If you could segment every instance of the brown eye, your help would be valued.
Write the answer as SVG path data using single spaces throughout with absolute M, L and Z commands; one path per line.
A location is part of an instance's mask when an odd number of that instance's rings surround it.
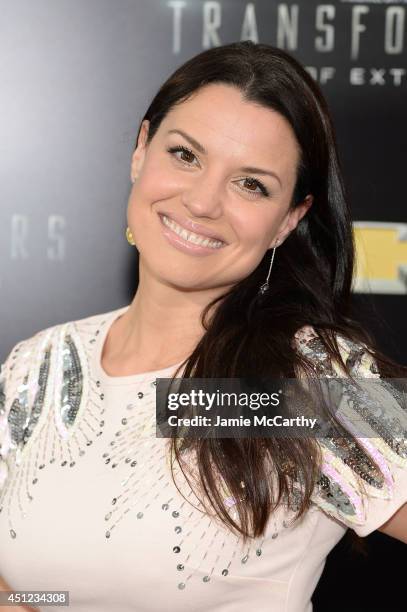
M 248 192 L 255 195 L 262 195 L 267 197 L 270 195 L 266 187 L 259 180 L 249 177 L 245 177 L 247 178 L 241 179 L 243 182 L 243 188 Z
M 182 162 L 186 164 L 191 165 L 196 157 L 194 153 L 188 148 L 184 146 L 175 146 L 167 149 L 167 151 L 177 159 Z M 181 154 L 180 156 L 176 155 L 179 153 Z
M 254 191 L 258 186 L 256 181 L 252 179 L 248 178 L 245 179 L 246 186 L 250 191 Z M 254 187 L 254 189 L 251 188 Z
M 187 162 L 190 163 L 192 162 L 194 158 L 194 154 L 191 152 L 187 150 L 182 150 L 181 153 L 181 158 L 182 160 Z

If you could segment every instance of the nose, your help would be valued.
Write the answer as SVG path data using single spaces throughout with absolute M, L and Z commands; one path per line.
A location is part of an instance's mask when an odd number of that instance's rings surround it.
M 182 205 L 189 211 L 191 215 L 198 217 L 206 217 L 214 219 L 221 217 L 223 213 L 222 192 L 222 186 L 220 178 L 211 177 L 206 173 L 202 173 L 200 177 L 196 176 L 192 177 L 191 184 L 184 188 L 182 194 Z

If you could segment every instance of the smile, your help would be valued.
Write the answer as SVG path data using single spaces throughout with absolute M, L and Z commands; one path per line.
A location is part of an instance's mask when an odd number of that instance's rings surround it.
M 186 241 L 199 246 L 208 248 L 213 249 L 218 249 L 225 245 L 223 241 L 212 239 L 189 231 L 179 225 L 174 221 L 163 214 L 160 215 L 163 224 L 176 234 Z

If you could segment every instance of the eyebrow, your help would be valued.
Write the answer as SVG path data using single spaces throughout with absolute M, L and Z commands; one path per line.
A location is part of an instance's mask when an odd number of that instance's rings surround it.
M 168 131 L 168 134 L 179 134 L 184 138 L 198 151 L 203 155 L 207 155 L 207 151 L 203 145 L 198 142 L 195 138 L 180 129 L 173 129 Z M 282 182 L 277 174 L 271 171 L 263 169 L 250 166 L 246 166 L 238 169 L 243 172 L 256 174 L 261 175 L 268 175 L 274 177 L 279 183 L 282 187 Z

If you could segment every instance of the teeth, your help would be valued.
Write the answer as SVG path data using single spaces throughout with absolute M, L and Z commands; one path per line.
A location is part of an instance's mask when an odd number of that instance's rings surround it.
M 194 244 L 206 247 L 215 248 L 220 248 L 224 244 L 222 241 L 214 240 L 186 230 L 164 215 L 161 215 L 164 224 L 177 234 L 187 241 L 191 242 Z

